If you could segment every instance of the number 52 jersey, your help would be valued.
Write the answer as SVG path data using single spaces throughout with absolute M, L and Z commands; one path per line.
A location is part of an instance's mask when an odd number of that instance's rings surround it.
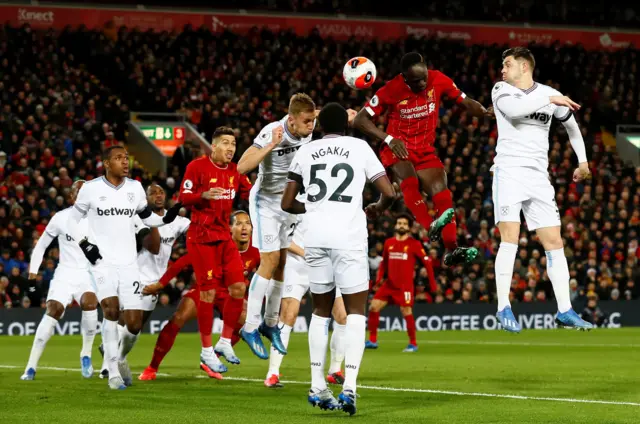
M 306 209 L 305 219 L 306 231 L 304 241 L 305 248 L 314 247 L 348 250 L 367 250 L 367 222 L 363 207 L 363 190 L 367 181 L 371 182 L 386 175 L 385 169 L 369 145 L 363 140 L 349 136 L 327 135 L 322 139 L 316 140 L 301 147 L 295 156 L 289 169 L 289 180 L 298 182 L 304 189 L 304 201 Z

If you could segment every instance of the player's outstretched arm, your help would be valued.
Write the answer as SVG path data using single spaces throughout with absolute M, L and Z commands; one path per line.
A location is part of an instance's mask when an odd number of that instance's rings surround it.
M 50 245 L 54 238 L 48 231 L 49 227 L 53 221 L 52 219 L 45 230 L 40 237 L 37 242 L 32 252 L 29 267 L 29 280 L 35 279 L 38 273 L 39 268 L 42 262 L 46 249 Z
M 395 190 L 389 179 L 386 175 L 383 175 L 373 181 L 372 182 L 374 186 L 381 194 L 378 202 L 368 205 L 365 209 L 367 216 L 371 219 L 377 218 L 381 213 L 392 205 L 396 197 Z
M 302 178 L 301 176 L 292 172 L 289 172 L 287 185 L 285 188 L 281 202 L 281 207 L 283 211 L 293 214 L 301 214 L 306 213 L 305 205 L 297 200 L 296 198 L 302 186 L 301 182 Z
M 246 150 L 240 159 L 237 166 L 237 171 L 241 174 L 246 174 L 256 168 L 274 148 L 282 142 L 284 132 L 283 127 L 278 125 L 279 126 L 274 127 L 270 134 L 268 132 L 264 132 L 259 135 L 253 145 Z
M 290 247 L 289 245 L 288 251 L 298 256 L 303 257 L 304 257 L 304 249 L 293 242 L 291 242 Z
M 472 99 L 467 96 L 462 101 L 460 104 L 473 116 L 480 118 L 487 116 L 491 116 L 491 113 L 481 104 L 477 100 Z
M 354 119 L 353 123 L 353 127 L 368 136 L 385 142 L 389 145 L 393 153 L 400 159 L 404 160 L 408 159 L 408 152 L 404 143 L 402 140 L 395 138 L 380 130 L 373 121 L 371 113 L 365 108 L 360 110 Z

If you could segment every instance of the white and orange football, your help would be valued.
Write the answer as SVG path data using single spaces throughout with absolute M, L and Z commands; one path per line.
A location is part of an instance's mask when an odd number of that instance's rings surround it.
M 347 85 L 352 88 L 360 90 L 371 87 L 375 81 L 377 74 L 376 67 L 374 63 L 366 57 L 358 56 L 350 59 L 345 65 L 343 69 L 343 77 Z

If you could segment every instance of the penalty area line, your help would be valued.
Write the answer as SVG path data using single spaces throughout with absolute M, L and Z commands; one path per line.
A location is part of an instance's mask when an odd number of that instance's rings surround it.
M 472 392 L 466 392 L 443 390 L 411 388 L 399 388 L 380 386 L 359 385 L 358 389 L 378 391 L 434 394 L 455 396 L 492 398 L 537 401 L 590 404 L 609 405 L 640 407 L 640 403 L 634 402 L 615 401 L 569 398 L 543 397 L 531 396 L 490 393 Z M 248 382 L 263 383 L 262 379 L 238 377 L 224 377 L 224 380 L 243 382 Z M 38 369 L 56 371 L 74 371 L 79 372 L 80 368 L 42 367 Z M 282 380 L 282 384 L 310 385 L 310 382 L 302 381 L 292 381 Z M 0 368 L 9 369 L 21 369 L 21 366 L 9 365 L 0 365 Z M 171 377 L 175 377 L 175 375 L 161 373 L 157 373 L 158 376 Z M 200 375 L 195 378 L 207 379 L 210 378 L 203 375 Z

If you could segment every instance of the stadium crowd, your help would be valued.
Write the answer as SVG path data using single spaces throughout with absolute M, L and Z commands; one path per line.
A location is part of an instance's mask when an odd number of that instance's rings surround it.
M 276 34 L 257 29 L 243 37 L 228 33 L 217 37 L 204 30 L 187 28 L 179 34 L 140 32 L 122 27 L 113 37 L 83 29 L 41 32 L 4 26 L 0 33 L 0 247 L 0 307 L 42 307 L 59 254 L 55 246 L 49 249 L 36 281 L 27 280 L 30 252 L 53 213 L 68 206 L 69 188 L 75 179 L 91 179 L 102 174 L 101 148 L 125 141 L 129 111 L 184 112 L 208 140 L 216 127 L 227 124 L 237 130 L 238 158 L 265 124 L 284 115 L 290 94 L 301 91 L 309 93 L 319 106 L 333 100 L 358 110 L 373 91 L 352 92 L 341 80 L 342 67 L 348 57 L 366 55 L 379 67 L 375 89 L 398 72 L 399 60 L 405 51 L 417 50 L 425 56 L 430 68 L 440 69 L 452 78 L 463 91 L 486 106 L 490 106 L 490 90 L 500 76 L 502 46 L 466 46 L 452 41 L 412 38 L 392 43 L 324 40 L 315 33 L 303 38 L 287 32 Z M 562 125 L 554 125 L 550 145 L 550 170 L 563 223 L 563 234 L 571 275 L 572 299 L 628 300 L 640 297 L 639 237 L 640 225 L 640 170 L 620 162 L 612 135 L 616 124 L 640 121 L 640 103 L 636 78 L 639 61 L 638 51 L 589 52 L 578 46 L 531 46 L 537 62 L 536 79 L 565 93 L 583 105 L 579 117 L 594 177 L 585 184 L 573 184 L 571 177 L 576 161 Z M 495 288 L 493 261 L 500 240 L 493 216 L 490 168 L 496 145 L 496 126 L 490 118 L 478 121 L 445 101 L 442 109 L 437 147 L 447 171 L 456 206 L 459 244 L 479 247 L 482 256 L 471 266 L 446 269 L 440 265 L 444 247 L 436 243 L 428 245 L 439 287 L 429 294 L 426 269 L 416 269 L 417 301 L 443 303 L 494 302 Z M 523 230 L 512 283 L 512 298 L 520 302 L 547 302 L 553 297 L 552 286 L 547 276 L 544 250 L 533 234 Z M 174 200 L 187 161 L 201 154 L 199 146 L 188 146 L 175 155 L 168 170 L 151 176 L 132 157 L 131 176 L 146 185 L 157 181 Z M 384 240 L 393 235 L 394 214 L 405 210 L 400 198 L 386 216 L 369 224 L 371 274 L 375 276 Z M 160 299 L 161 305 L 176 304 L 193 276 L 182 273 Z M 174 260 L 185 252 L 180 243 L 173 252 Z M 423 241 L 426 234 L 415 225 L 414 235 Z M 364 202 L 374 201 L 375 194 L 367 191 Z

